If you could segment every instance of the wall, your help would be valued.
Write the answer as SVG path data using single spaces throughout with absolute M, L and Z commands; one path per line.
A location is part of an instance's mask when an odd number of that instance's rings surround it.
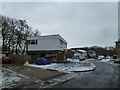
M 116 42 L 116 50 L 117 56 L 120 60 L 120 41 Z
M 63 49 L 67 49 L 67 43 L 66 45 L 64 41 L 62 42 L 64 42 L 62 46 L 61 43 L 60 38 L 57 39 L 57 45 L 58 43 L 57 48 Z M 62 40 L 62 39 L 61 38 L 61 40 Z
M 73 58 L 74 60 L 74 52 L 70 51 L 72 50 L 67 50 L 67 58 Z
M 38 39 L 38 44 L 34 45 L 28 45 L 28 51 L 33 51 L 46 50 L 57 50 L 58 49 L 57 44 L 58 46 L 57 42 L 57 39 L 52 39 L 48 38 L 50 39 Z
M 54 58 L 56 62 L 62 62 L 67 60 L 66 57 L 66 56 L 63 51 L 28 51 L 27 54 L 30 55 L 31 55 L 32 61 L 33 63 L 35 59 L 36 60 L 38 57 L 41 57 L 41 54 L 44 53 L 46 57 L 46 54 L 51 54 L 51 57 L 53 53 L 55 57 L 56 56 L 55 58 Z M 52 57 L 52 59 L 53 59 L 53 58 Z
M 120 60 L 120 17 L 118 17 L 118 37 L 118 42 L 116 42 L 116 50 L 117 56 Z M 120 2 L 118 2 L 118 16 L 120 15 Z
M 55 36 L 50 36 L 48 37 L 29 37 L 28 40 L 38 39 L 36 40 L 38 40 L 38 44 L 34 45 L 28 45 L 28 51 L 35 51 L 48 50 L 62 50 L 68 48 L 66 47 L 68 46 L 64 45 L 61 47 L 59 38 L 61 37 Z M 61 40 L 63 40 L 62 37 Z

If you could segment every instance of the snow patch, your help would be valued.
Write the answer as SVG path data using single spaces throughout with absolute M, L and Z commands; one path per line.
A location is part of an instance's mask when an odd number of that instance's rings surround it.
M 26 61 L 24 64 L 25 65 L 29 65 L 29 62 Z
M 39 68 L 47 69 L 61 71 L 59 72 L 70 73 L 76 71 L 84 71 L 93 70 L 96 66 L 92 63 L 84 61 L 80 61 L 82 62 L 78 61 L 78 59 L 73 60 L 71 59 L 68 60 L 72 62 L 66 63 L 52 63 L 48 65 L 43 65 L 29 64 L 25 65 L 27 64 L 24 65 L 29 66 Z
M 99 62 L 109 62 L 111 60 L 109 59 L 103 59 Z
M 18 75 L 14 72 L 8 69 L 3 69 L 2 78 L 2 88 L 11 88 L 14 84 L 12 83 L 18 82 L 21 78 L 17 76 Z
M 80 62 L 80 60 L 78 59 L 74 59 L 68 58 L 67 61 L 74 62 Z
M 14 75 L 12 77 L 12 73 L 9 77 L 3 77 L 2 80 L 3 86 L 1 87 L 8 88 L 12 87 L 14 82 L 18 82 L 21 78 L 18 77 Z M 4 75 L 3 74 L 3 76 L 4 76 Z
M 17 73 L 9 69 L 3 68 L 2 67 L 3 72 L 0 72 L 0 77 L 1 75 L 0 80 L 1 84 L 0 82 L 0 88 L 11 88 L 17 84 L 14 84 L 20 81 L 20 80 L 24 78 L 29 78 L 25 76 Z

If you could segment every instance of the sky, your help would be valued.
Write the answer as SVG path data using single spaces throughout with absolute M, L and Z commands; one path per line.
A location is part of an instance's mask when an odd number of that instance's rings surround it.
M 37 29 L 41 32 L 41 36 L 42 35 L 60 34 L 68 43 L 68 48 L 76 47 L 91 46 L 114 46 L 116 40 L 117 42 L 118 38 L 118 3 L 116 2 L 5 2 L 3 3 L 4 2 L 0 3 L 0 7 L 2 4 L 2 11 L 0 11 L 0 14 L 11 17 L 12 18 L 21 19 L 25 19 L 28 23 L 28 25 L 32 27 L 33 29 Z

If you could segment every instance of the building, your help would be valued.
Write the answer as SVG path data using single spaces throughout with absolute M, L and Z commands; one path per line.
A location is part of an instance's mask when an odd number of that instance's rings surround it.
M 118 18 L 118 41 L 114 43 L 116 43 L 116 52 L 118 60 L 120 60 L 120 25 L 119 27 L 120 18 Z M 118 5 L 118 12 L 120 12 L 120 5 Z M 120 14 L 120 13 L 118 13 L 118 17 Z M 119 2 L 119 4 L 120 4 L 120 3 Z
M 116 51 L 117 57 L 120 61 L 120 30 L 119 29 L 120 27 L 118 27 L 118 41 L 114 43 L 116 43 Z M 120 22 L 120 18 L 118 18 L 118 22 Z M 120 12 L 120 9 L 118 9 L 119 10 Z M 120 5 L 119 6 L 120 8 Z
M 75 50 L 74 53 L 74 58 L 78 59 L 82 59 L 80 60 L 85 59 L 86 59 L 87 53 L 85 50 Z
M 87 58 L 95 58 L 96 56 L 96 52 L 91 50 L 87 50 Z
M 62 37 L 58 34 L 54 35 L 50 35 L 42 36 L 33 36 L 27 37 L 27 52 L 25 52 L 29 55 L 31 55 L 33 60 L 34 60 L 39 57 L 42 57 L 51 58 L 57 61 L 63 61 L 67 60 L 66 57 L 67 41 Z
M 70 50 L 72 49 L 67 49 L 67 58 L 71 58 L 74 59 L 74 51 Z
M 71 54 L 70 53 L 71 57 L 74 56 L 74 58 L 79 59 L 94 58 L 96 57 L 96 52 L 91 50 L 87 50 L 77 49 L 71 49 L 71 52 L 73 52 L 73 55 Z M 69 53 L 69 52 L 68 51 L 68 53 Z M 69 57 L 70 57 L 70 56 L 69 55 Z
M 120 61 L 120 40 L 116 42 L 116 51 L 117 57 Z

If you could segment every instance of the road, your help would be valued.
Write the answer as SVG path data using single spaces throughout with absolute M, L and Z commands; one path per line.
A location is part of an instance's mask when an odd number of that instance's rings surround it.
M 118 88 L 120 84 L 119 82 L 120 80 L 118 80 L 120 76 L 118 78 L 118 74 L 119 76 L 120 74 L 118 71 L 118 66 L 120 71 L 120 64 L 109 64 L 104 62 L 94 61 L 96 60 L 92 61 L 96 66 L 96 69 L 94 71 L 86 72 L 81 72 L 77 73 L 80 75 L 77 77 L 76 77 L 73 79 L 69 81 L 67 81 L 63 83 L 53 86 L 52 88 Z

